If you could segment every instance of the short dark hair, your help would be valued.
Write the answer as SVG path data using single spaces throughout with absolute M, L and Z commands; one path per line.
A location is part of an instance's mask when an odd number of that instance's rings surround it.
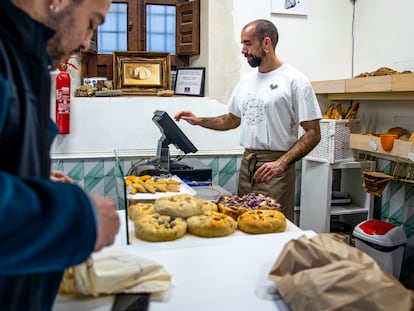
M 276 48 L 277 43 L 279 38 L 278 31 L 275 25 L 271 22 L 267 20 L 263 19 L 259 19 L 249 23 L 249 24 L 245 26 L 252 25 L 256 26 L 255 27 L 255 35 L 261 40 L 265 38 L 265 37 L 269 37 L 271 39 L 273 48 Z

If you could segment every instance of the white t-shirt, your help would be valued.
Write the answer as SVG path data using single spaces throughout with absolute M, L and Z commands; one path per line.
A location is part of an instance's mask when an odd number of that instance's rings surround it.
M 286 151 L 298 140 L 298 127 L 300 122 L 318 119 L 322 117 L 321 111 L 316 97 L 309 80 L 299 71 L 286 63 L 275 70 L 268 73 L 260 73 L 255 69 L 241 78 L 234 90 L 228 104 L 228 111 L 241 118 L 241 132 L 240 143 L 244 148 L 252 149 L 282 151 Z

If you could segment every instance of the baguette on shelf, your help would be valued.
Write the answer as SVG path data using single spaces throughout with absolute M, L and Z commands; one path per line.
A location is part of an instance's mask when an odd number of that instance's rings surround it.
M 357 119 L 357 114 L 359 107 L 359 103 L 354 103 L 349 106 L 345 111 L 342 110 L 342 106 L 340 103 L 336 104 L 332 103 L 326 110 L 323 115 L 323 119 L 331 119 L 335 120 L 350 119 Z

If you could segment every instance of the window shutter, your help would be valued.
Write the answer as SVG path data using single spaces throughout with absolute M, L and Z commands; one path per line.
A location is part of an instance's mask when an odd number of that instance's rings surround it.
M 200 50 L 200 46 L 199 23 L 200 19 L 199 0 L 194 0 L 196 1 L 192 1 L 181 3 L 176 6 L 177 11 L 176 30 L 176 55 L 194 55 L 199 54 Z
M 81 52 L 81 77 L 92 77 L 97 76 L 96 72 L 97 58 L 97 31 L 95 30 L 93 35 L 90 41 L 90 46 L 88 50 L 86 51 Z
M 91 40 L 90 41 L 90 46 L 89 51 L 96 54 L 98 50 L 97 37 L 97 30 L 95 30 L 94 34 Z

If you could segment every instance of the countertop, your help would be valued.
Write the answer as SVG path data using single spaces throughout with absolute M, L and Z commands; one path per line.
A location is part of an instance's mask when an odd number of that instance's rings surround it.
M 156 243 L 141 241 L 131 236 L 131 245 L 126 245 L 125 211 L 119 211 L 122 220 L 122 226 L 114 245 L 105 249 L 126 249 L 138 255 L 155 261 L 163 265 L 172 276 L 172 287 L 162 301 L 150 301 L 149 311 L 176 310 L 218 311 L 239 310 L 290 310 L 284 302 L 274 295 L 275 283 L 267 279 L 270 270 L 276 260 L 284 245 L 289 241 L 304 235 L 311 237 L 316 234 L 312 231 L 303 231 L 290 222 L 287 223 L 287 231 L 282 233 L 251 235 L 238 231 L 228 237 L 207 239 L 188 235 L 176 241 Z M 58 296 L 53 311 L 72 311 L 83 310 L 110 311 L 114 300 L 113 296 L 108 297 L 77 299 L 65 296 Z

